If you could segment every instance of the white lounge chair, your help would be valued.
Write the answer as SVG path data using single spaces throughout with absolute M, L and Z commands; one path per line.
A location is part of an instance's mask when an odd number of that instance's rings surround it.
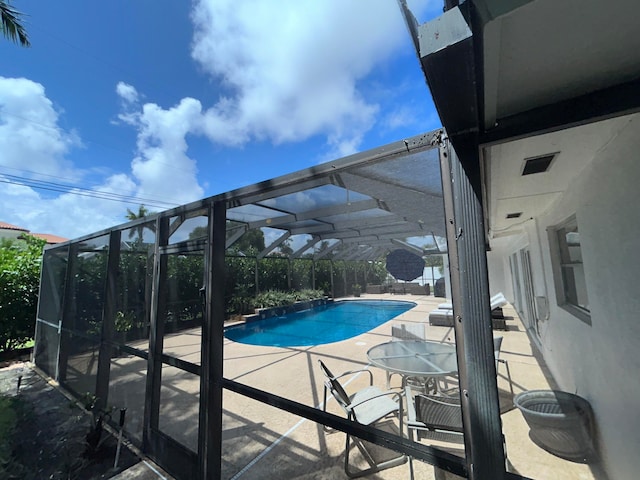
M 438 308 L 429 313 L 429 324 L 435 326 L 453 326 L 453 307 L 452 303 L 443 303 L 438 305 Z M 500 292 L 490 298 L 490 304 L 493 320 L 494 318 L 494 328 L 506 329 L 506 325 L 504 321 L 504 316 L 502 313 L 502 307 L 508 304 L 508 303 L 502 292 Z
M 508 302 L 501 291 L 495 295 L 491 297 L 490 302 L 491 309 L 492 311 L 508 304 Z M 452 303 L 443 303 L 438 305 L 438 309 L 443 310 L 452 310 L 453 308 Z

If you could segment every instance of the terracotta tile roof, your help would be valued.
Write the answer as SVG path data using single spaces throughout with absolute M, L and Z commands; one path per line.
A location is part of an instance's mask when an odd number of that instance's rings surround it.
M 28 232 L 29 230 L 24 228 L 0 221 L 0 229 L 10 230 L 14 230 Z
M 47 244 L 54 244 L 64 242 L 70 239 L 51 234 L 39 233 L 32 233 L 27 229 L 14 225 L 4 222 L 0 221 L 0 230 L 9 230 L 27 233 L 35 237 L 45 240 Z
M 31 233 L 32 236 L 45 240 L 48 244 L 54 244 L 64 242 L 70 239 L 50 234 L 36 233 Z

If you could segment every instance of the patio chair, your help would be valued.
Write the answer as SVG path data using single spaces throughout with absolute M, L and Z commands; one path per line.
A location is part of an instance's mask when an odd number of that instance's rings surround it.
M 327 392 L 330 392 L 349 419 L 364 425 L 373 425 L 392 416 L 397 416 L 399 421 L 399 433 L 403 435 L 403 418 L 402 395 L 400 391 L 383 391 L 373 385 L 373 373 L 369 370 L 358 370 L 345 372 L 340 375 L 334 376 L 322 360 L 318 361 L 326 378 L 324 387 L 323 410 L 326 411 L 327 397 Z M 379 461 L 374 458 L 374 454 L 364 441 L 356 437 L 352 437 L 347 433 L 346 440 L 344 470 L 348 477 L 357 478 L 406 463 L 407 459 L 406 455 L 401 454 Z M 338 379 L 343 377 L 366 371 L 369 375 L 369 386 L 349 396 Z M 350 455 L 354 446 L 359 450 L 369 467 L 361 470 L 355 470 L 350 467 Z
M 410 439 L 414 439 L 414 433 L 418 441 L 424 438 L 458 444 L 464 444 L 461 407 L 459 397 L 443 395 L 432 395 L 414 394 L 410 386 L 406 386 L 405 390 L 407 417 L 407 425 Z
M 499 374 L 499 365 L 502 364 L 506 367 L 506 375 L 511 393 L 512 397 L 514 396 L 514 390 L 508 362 L 504 359 L 500 358 L 501 350 L 501 345 L 503 340 L 503 336 L 493 337 L 494 349 L 494 354 L 496 365 L 496 374 Z M 447 395 L 457 396 L 458 392 L 458 377 L 457 376 L 445 377 L 438 380 L 438 391 Z M 450 387 L 448 383 L 453 383 L 455 387 Z
M 455 397 L 443 395 L 429 395 L 417 394 L 416 396 L 409 385 L 405 389 L 408 435 L 410 439 L 419 441 L 426 439 L 433 446 L 457 453 L 463 453 L 464 445 L 462 414 L 459 397 Z M 409 456 L 410 478 L 414 479 L 414 474 L 412 458 Z M 436 466 L 434 466 L 436 478 L 442 478 L 442 474 Z
M 505 365 L 507 376 L 508 381 L 512 397 L 514 396 L 514 391 L 508 362 L 504 359 L 500 358 L 501 346 L 503 339 L 502 335 L 498 337 L 494 337 L 494 354 L 496 362 L 496 372 L 498 375 L 499 365 L 501 364 Z
M 392 340 L 425 340 L 426 338 L 425 324 L 421 322 L 419 323 L 399 323 L 392 326 Z
M 426 325 L 423 323 L 399 323 L 392 326 L 392 341 L 399 340 L 426 340 Z M 394 372 L 386 371 L 386 386 L 388 390 L 390 386 L 391 375 L 397 374 Z M 407 380 L 403 378 L 403 384 Z

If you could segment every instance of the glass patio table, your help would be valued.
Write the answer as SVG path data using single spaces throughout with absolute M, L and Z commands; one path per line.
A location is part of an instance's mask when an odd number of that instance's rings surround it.
M 457 374 L 457 365 L 456 350 L 454 345 L 436 342 L 419 340 L 402 340 L 400 341 L 392 341 L 374 346 L 367 351 L 367 357 L 372 364 L 389 372 L 402 375 L 404 384 L 407 378 L 423 379 L 426 387 L 437 388 L 437 377 L 445 377 Z

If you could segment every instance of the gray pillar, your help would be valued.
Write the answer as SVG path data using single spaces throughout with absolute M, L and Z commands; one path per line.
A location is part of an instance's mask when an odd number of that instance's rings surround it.
M 220 478 L 222 467 L 222 410 L 223 390 L 221 381 L 223 377 L 223 348 L 225 307 L 224 303 L 226 208 L 225 202 L 216 202 L 210 210 L 209 215 L 208 236 L 209 240 L 205 258 L 206 283 L 205 288 L 205 316 L 203 320 L 202 333 L 200 400 L 199 433 L 199 475 L 200 479 Z
M 335 298 L 334 276 L 333 260 L 328 260 L 330 261 L 330 268 L 331 288 L 331 292 L 332 298 Z
M 316 288 L 316 275 L 315 277 L 316 264 L 315 260 L 311 259 L 312 265 L 312 289 L 315 290 Z
M 111 354 L 113 348 L 111 344 L 115 327 L 115 319 L 118 297 L 117 290 L 119 259 L 120 254 L 121 234 L 121 230 L 113 230 L 110 235 L 104 301 L 102 315 L 102 322 L 101 341 L 99 350 L 98 365 L 96 379 L 96 403 L 95 408 L 97 411 L 106 410 L 108 400 Z
M 253 295 L 257 296 L 260 292 L 259 283 L 259 264 L 260 260 L 256 258 L 255 261 L 254 273 L 255 279 L 255 294 Z
M 76 328 L 75 322 L 77 311 L 75 297 L 75 293 L 77 278 L 77 260 L 79 245 L 79 241 L 70 245 L 67 258 L 67 269 L 65 273 L 65 282 L 64 287 L 63 302 L 61 306 L 62 314 L 61 323 L 62 329 L 61 329 L 58 366 L 58 378 L 55 379 L 63 385 L 66 381 L 66 376 L 71 339 L 69 330 Z
M 153 280 L 153 287 L 151 295 L 150 318 L 149 347 L 147 370 L 147 382 L 146 386 L 143 440 L 144 451 L 150 448 L 151 440 L 149 436 L 152 429 L 157 430 L 159 425 L 159 404 L 161 385 L 162 363 L 161 359 L 163 347 L 164 323 L 166 312 L 165 304 L 167 295 L 166 296 L 167 254 L 161 254 L 162 248 L 167 245 L 169 237 L 169 217 L 158 217 L 156 221 L 156 237 Z
M 463 159 L 459 157 L 446 140 L 445 147 L 441 149 L 442 168 L 453 305 L 465 439 L 469 479 L 474 480 L 494 479 L 501 480 L 505 478 L 505 461 L 494 356 L 486 255 L 486 245 L 481 195 L 478 152 L 471 141 Z

